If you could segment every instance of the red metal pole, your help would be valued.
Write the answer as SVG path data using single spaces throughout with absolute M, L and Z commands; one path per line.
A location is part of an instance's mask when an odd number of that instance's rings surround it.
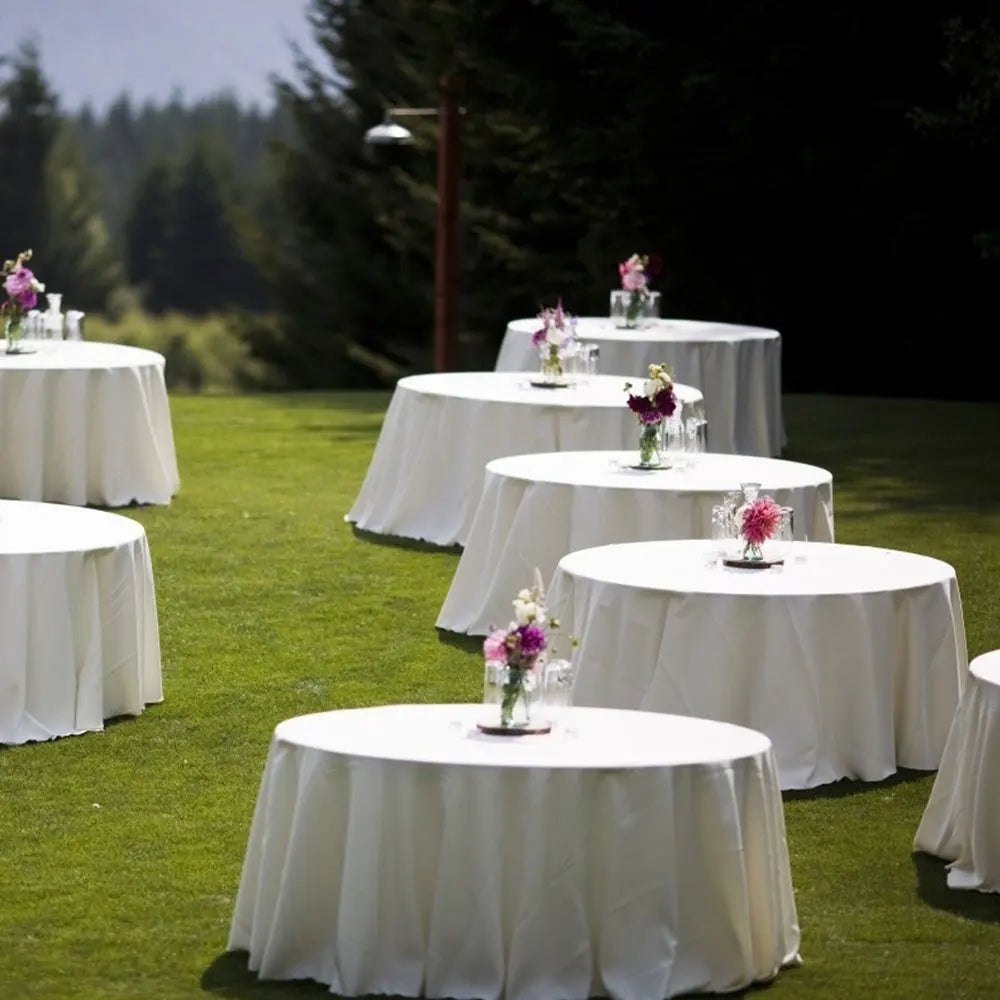
M 441 79 L 437 164 L 437 197 L 434 328 L 433 359 L 435 372 L 453 371 L 458 363 L 457 343 L 459 258 L 458 235 L 461 113 L 457 103 L 454 84 L 450 77 Z

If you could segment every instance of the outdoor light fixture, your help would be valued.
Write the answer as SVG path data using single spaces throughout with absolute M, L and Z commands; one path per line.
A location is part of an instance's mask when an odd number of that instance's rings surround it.
M 446 76 L 440 80 L 440 105 L 436 108 L 388 108 L 382 123 L 366 130 L 363 140 L 368 144 L 384 146 L 408 145 L 413 143 L 413 136 L 409 129 L 394 120 L 400 116 L 438 117 L 436 246 L 435 261 L 435 293 L 433 355 L 434 371 L 441 372 L 453 370 L 457 361 L 458 273 L 459 160 L 461 110 L 456 103 L 454 81 Z

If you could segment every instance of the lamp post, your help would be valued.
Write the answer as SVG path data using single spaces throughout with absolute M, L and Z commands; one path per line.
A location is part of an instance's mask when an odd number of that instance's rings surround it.
M 434 371 L 441 372 L 453 370 L 457 362 L 458 296 L 459 253 L 458 242 L 459 198 L 459 158 L 462 109 L 457 104 L 454 81 L 449 76 L 440 80 L 440 102 L 438 108 L 387 108 L 384 121 L 365 132 L 365 142 L 377 145 L 398 145 L 413 144 L 412 133 L 393 119 L 410 116 L 435 116 L 439 119 L 437 153 L 435 277 L 434 308 L 433 355 Z

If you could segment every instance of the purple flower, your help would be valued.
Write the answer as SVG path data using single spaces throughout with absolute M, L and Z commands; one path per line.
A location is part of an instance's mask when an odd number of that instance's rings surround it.
M 676 399 L 672 387 L 668 387 L 657 392 L 654 398 L 653 404 L 658 413 L 664 417 L 671 417 L 676 408 Z
M 534 346 L 538 346 L 545 342 L 547 333 L 547 328 L 543 326 L 543 327 L 535 332 L 532 336 L 532 343 Z
M 37 297 L 36 292 L 30 288 L 26 291 L 20 293 L 17 297 L 20 304 L 23 309 L 28 310 L 34 308 L 37 302 Z
M 25 306 L 29 308 L 35 304 L 35 299 L 33 286 L 34 274 L 27 268 L 22 266 L 12 271 L 7 277 L 4 284 L 5 289 L 10 297 L 22 297 L 27 293 L 31 293 L 32 297 L 31 306 Z
M 532 623 L 518 627 L 516 631 L 520 652 L 526 657 L 534 657 L 545 649 L 547 641 L 545 631 L 537 625 Z

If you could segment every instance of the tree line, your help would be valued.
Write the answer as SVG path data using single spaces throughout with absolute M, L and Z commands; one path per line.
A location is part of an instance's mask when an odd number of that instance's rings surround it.
M 557 301 L 579 315 L 604 315 L 619 261 L 635 252 L 660 254 L 663 315 L 772 326 L 783 333 L 786 390 L 996 398 L 987 370 L 967 364 L 968 353 L 991 329 L 997 274 L 1000 53 L 998 4 L 929 1 L 919 9 L 832 0 L 818 7 L 779 0 L 673 6 L 654 20 L 643 0 L 310 0 L 308 15 L 322 56 L 275 85 L 275 111 L 262 116 L 224 98 L 198 105 L 135 108 L 124 97 L 102 118 L 86 110 L 70 121 L 57 113 L 39 67 L 23 54 L 8 62 L 0 87 L 0 149 L 19 153 L 0 157 L 0 205 L 12 251 L 29 244 L 64 286 L 112 303 L 118 288 L 137 290 L 148 309 L 245 310 L 244 334 L 254 351 L 301 387 L 389 384 L 402 373 L 429 369 L 433 284 L 436 122 L 410 119 L 415 145 L 379 156 L 362 138 L 389 106 L 434 104 L 444 74 L 459 82 L 463 107 L 461 211 L 461 366 L 490 368 L 507 322 Z M 918 343 L 940 344 L 930 358 Z

